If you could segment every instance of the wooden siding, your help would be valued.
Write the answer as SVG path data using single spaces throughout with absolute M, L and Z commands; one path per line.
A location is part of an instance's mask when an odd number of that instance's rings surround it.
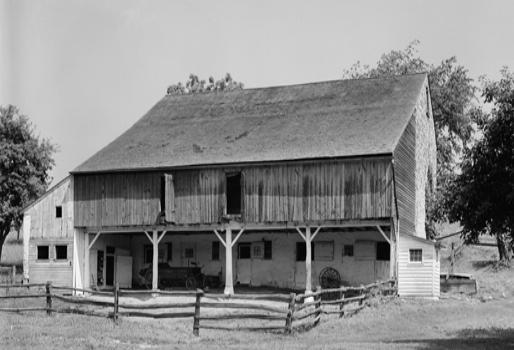
M 25 216 L 30 218 L 30 230 L 29 239 L 40 238 L 73 238 L 73 224 L 72 183 L 71 178 L 67 178 L 46 193 L 40 198 L 24 212 Z M 56 218 L 56 206 L 62 206 L 62 218 Z
M 439 296 L 439 262 L 434 245 L 429 242 L 424 242 L 411 236 L 400 236 L 399 250 L 398 273 L 398 290 L 400 296 L 438 298 Z M 409 249 L 422 249 L 422 263 L 410 262 Z
M 248 168 L 243 171 L 244 193 L 244 221 L 253 223 L 276 222 L 329 221 L 333 220 L 381 218 L 390 217 L 391 213 L 392 177 L 389 158 L 379 160 L 365 160 L 332 162 L 298 165 L 269 166 Z
M 292 222 L 387 218 L 391 216 L 392 190 L 392 170 L 390 157 L 379 158 L 324 162 L 288 164 L 239 168 L 216 168 L 169 171 L 164 187 L 173 187 L 166 196 L 166 218 L 178 224 L 206 224 L 219 223 L 226 212 L 225 184 L 227 171 L 242 170 L 242 221 L 248 223 Z M 127 173 L 98 175 L 77 175 L 75 179 L 76 227 L 97 226 L 151 225 L 157 222 L 160 210 L 161 172 L 148 173 Z M 173 208 L 168 207 L 174 202 Z
M 74 205 L 75 211 L 75 226 L 79 227 L 92 226 L 117 226 L 140 225 L 151 225 L 156 223 L 160 212 L 160 199 L 161 173 L 128 173 L 84 175 L 74 175 L 74 181 L 75 201 Z
M 29 245 L 29 283 L 45 283 L 50 280 L 55 285 L 72 286 L 72 269 L 73 247 L 73 238 L 57 238 L 53 239 L 31 239 Z M 37 261 L 37 245 L 45 245 L 49 246 L 49 259 L 44 261 Z M 67 259 L 62 261 L 57 261 L 55 258 L 55 245 L 67 245 Z
M 415 235 L 416 230 L 415 219 L 415 214 L 416 204 L 415 200 L 416 190 L 415 176 L 416 166 L 415 150 L 416 142 L 416 133 L 414 116 L 412 117 L 399 141 L 394 153 L 394 163 L 396 186 L 396 192 L 398 207 L 398 214 L 400 222 L 400 234 L 404 234 Z

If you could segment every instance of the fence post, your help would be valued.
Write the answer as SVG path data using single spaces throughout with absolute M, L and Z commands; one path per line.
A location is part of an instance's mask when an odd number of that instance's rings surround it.
M 315 309 L 317 310 L 315 314 L 314 326 L 317 326 L 320 320 L 321 314 L 321 286 L 317 286 L 316 291 L 317 294 L 315 299 L 316 301 L 315 305 Z
M 118 322 L 118 315 L 119 297 L 119 284 L 120 283 L 116 282 L 114 292 L 114 303 L 113 320 L 116 325 Z
M 47 315 L 49 315 L 50 317 L 52 310 L 52 306 L 51 287 L 51 281 L 47 281 L 45 288 L 46 290 L 46 309 Z
M 291 293 L 289 302 L 288 307 L 288 312 L 286 317 L 285 332 L 285 333 L 290 334 L 292 331 L 292 327 L 293 317 L 296 300 L 296 293 Z
M 201 298 L 203 295 L 203 290 L 199 289 L 197 289 L 196 294 L 196 298 L 194 316 L 193 333 L 195 336 L 199 336 L 200 320 L 200 308 Z
M 340 293 L 340 298 L 341 300 L 339 304 L 339 309 L 340 311 L 339 316 L 341 319 L 344 315 L 344 309 L 345 301 L 344 303 L 345 294 L 342 290 Z

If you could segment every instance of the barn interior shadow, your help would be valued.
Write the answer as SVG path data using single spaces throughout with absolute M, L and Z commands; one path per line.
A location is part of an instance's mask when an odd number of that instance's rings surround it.
M 514 349 L 514 328 L 508 328 L 504 329 L 500 328 L 489 328 L 487 329 L 464 329 L 455 333 L 452 338 L 438 339 L 414 339 L 393 341 L 390 343 L 406 345 L 412 344 L 413 348 L 418 349 Z

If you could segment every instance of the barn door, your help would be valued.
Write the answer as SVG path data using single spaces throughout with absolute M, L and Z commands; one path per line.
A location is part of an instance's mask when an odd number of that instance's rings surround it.
M 175 222 L 175 195 L 173 178 L 173 174 L 164 174 L 164 201 L 165 220 L 168 222 Z

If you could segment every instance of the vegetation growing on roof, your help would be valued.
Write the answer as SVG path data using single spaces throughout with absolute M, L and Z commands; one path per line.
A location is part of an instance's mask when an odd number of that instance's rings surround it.
M 202 80 L 195 74 L 190 74 L 188 79 L 185 83 L 179 82 L 176 84 L 170 85 L 167 89 L 167 95 L 178 95 L 200 93 L 218 91 L 223 91 L 240 90 L 244 88 L 244 84 L 240 82 L 235 81 L 229 73 L 226 73 L 225 77 L 218 80 L 216 80 L 211 76 L 208 81 Z

